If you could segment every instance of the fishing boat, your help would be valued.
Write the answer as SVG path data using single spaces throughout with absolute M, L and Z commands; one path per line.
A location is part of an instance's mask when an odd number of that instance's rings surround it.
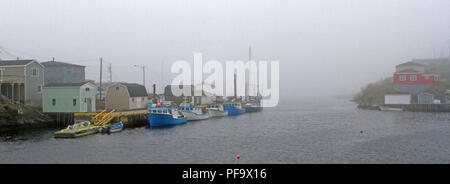
M 160 105 L 156 107 L 151 107 L 148 114 L 146 114 L 146 117 L 148 122 L 150 126 L 156 126 L 175 125 L 181 124 L 187 122 L 187 118 L 185 117 L 184 117 L 183 113 L 175 108 L 173 108 L 161 107 Z
M 101 132 L 104 133 L 114 133 L 119 132 L 123 130 L 123 124 L 122 122 L 119 122 L 112 124 L 104 126 L 103 128 L 102 126 Z
M 207 110 L 210 117 L 221 117 L 226 116 L 228 115 L 228 111 L 225 110 L 222 104 L 212 104 L 214 105 L 210 105 L 205 109 Z
M 264 109 L 263 108 L 260 104 L 261 103 L 253 102 L 248 102 L 250 103 L 246 103 L 245 107 L 245 111 L 248 113 L 255 112 L 260 112 Z
M 203 112 L 201 108 L 195 107 L 196 106 L 190 103 L 181 103 L 179 106 L 179 111 L 180 109 L 183 113 L 186 118 L 187 116 L 188 121 L 192 121 L 208 119 L 209 118 L 209 114 L 207 112 Z
M 93 125 L 88 121 L 84 121 L 82 122 L 76 123 L 72 125 L 70 125 L 66 128 L 54 133 L 54 137 L 57 138 L 75 138 L 93 134 L 98 133 L 101 128 L 101 126 Z
M 228 111 L 228 115 L 231 116 L 243 114 L 245 113 L 245 109 L 243 109 L 241 103 L 234 101 L 228 101 L 230 102 L 225 102 L 223 105 L 225 110 Z

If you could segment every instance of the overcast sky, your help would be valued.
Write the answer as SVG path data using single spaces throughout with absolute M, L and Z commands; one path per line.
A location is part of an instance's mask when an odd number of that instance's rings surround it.
M 19 58 L 32 58 L 42 61 L 49 60 L 54 57 L 58 60 L 87 66 L 86 71 L 86 78 L 99 80 L 99 57 L 104 57 L 104 80 L 108 80 L 107 65 L 112 64 L 113 81 L 142 82 L 142 71 L 132 65 L 145 65 L 149 68 L 147 72 L 147 89 L 152 83 L 161 81 L 161 62 L 163 61 L 166 82 L 170 80 L 169 73 L 171 63 L 177 60 L 193 61 L 193 52 L 202 52 L 204 60 L 213 59 L 224 61 L 248 58 L 248 46 L 252 46 L 254 59 L 280 60 L 280 90 L 281 100 L 293 97 L 323 96 L 356 93 L 365 84 L 391 75 L 394 70 L 394 65 L 416 58 L 426 58 L 447 56 L 450 36 L 450 0 L 313 0 L 309 1 L 241 0 L 162 0 L 158 1 L 126 0 L 0 0 L 0 46 L 3 51 L 0 55 L 1 59 Z

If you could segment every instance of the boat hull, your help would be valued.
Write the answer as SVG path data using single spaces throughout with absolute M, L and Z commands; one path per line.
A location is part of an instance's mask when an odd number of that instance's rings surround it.
M 261 107 L 247 107 L 246 106 L 245 111 L 250 113 L 253 112 L 260 112 L 264 109 Z
M 209 109 L 208 112 L 211 118 L 212 117 L 221 117 L 228 116 L 228 111 L 224 111 Z
M 245 109 L 238 108 L 233 106 L 224 106 L 224 108 L 227 112 L 228 110 L 228 115 L 231 116 L 233 116 L 243 114 L 245 113 Z
M 54 134 L 54 138 L 76 138 L 85 136 L 93 134 L 98 133 L 99 129 L 90 129 L 88 130 L 87 130 L 79 132 L 74 131 L 72 132 L 55 132 Z
M 148 113 L 150 114 L 146 114 L 147 120 L 150 126 L 160 126 L 175 125 L 182 124 L 187 122 L 187 118 L 186 117 L 182 118 L 174 118 L 172 115 L 168 114 L 156 114 Z
M 111 125 L 104 127 L 100 130 L 103 133 L 114 133 L 119 132 L 123 130 L 123 123 L 121 122 L 117 122 L 119 123 L 115 123 Z
M 191 112 L 186 111 L 182 111 L 184 116 L 186 117 L 188 121 L 193 121 L 204 120 L 209 118 L 209 114 L 208 113 L 198 114 Z

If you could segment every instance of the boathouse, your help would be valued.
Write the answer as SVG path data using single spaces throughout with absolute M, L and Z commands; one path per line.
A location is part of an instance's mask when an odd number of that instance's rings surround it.
M 79 83 L 51 83 L 46 85 L 43 89 L 43 94 L 42 107 L 44 113 L 63 113 L 86 112 L 95 112 L 96 108 L 96 103 L 95 98 L 96 88 L 94 83 L 88 82 L 83 82 Z
M 41 106 L 42 95 L 42 91 L 44 72 L 44 66 L 35 60 L 31 59 L 32 60 L 0 60 L 0 90 L 1 94 L 7 97 L 14 103 L 24 103 L 28 105 L 37 106 Z
M 129 110 L 142 109 L 146 108 L 149 101 L 148 96 L 146 89 L 143 85 L 132 83 L 116 83 L 109 86 L 106 93 L 105 102 L 105 108 L 108 110 Z

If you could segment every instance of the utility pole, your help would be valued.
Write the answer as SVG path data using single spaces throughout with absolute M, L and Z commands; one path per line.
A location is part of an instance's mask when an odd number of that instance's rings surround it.
M 143 72 L 143 85 L 145 88 L 145 65 L 134 65 L 134 67 L 137 67 L 142 68 Z
M 164 93 L 164 87 L 165 89 L 164 82 L 164 64 L 162 59 L 161 61 L 161 72 L 160 70 L 161 74 L 161 85 L 162 93 Z
M 108 68 L 109 78 L 109 82 L 112 82 L 112 65 L 113 64 L 109 63 Z
M 102 99 L 102 58 L 100 58 L 100 78 L 99 93 L 99 97 L 101 101 Z

